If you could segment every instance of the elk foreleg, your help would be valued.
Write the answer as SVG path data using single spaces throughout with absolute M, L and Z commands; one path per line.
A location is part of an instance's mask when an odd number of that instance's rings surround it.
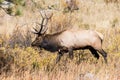
M 95 49 L 93 48 L 91 48 L 89 49 L 95 58 L 99 59 L 99 55 Z
M 73 49 L 71 48 L 69 49 L 68 50 L 69 54 L 69 58 L 72 59 L 73 59 Z
M 56 62 L 57 63 L 58 63 L 63 55 L 63 52 L 59 50 L 57 55 Z
M 102 55 L 104 59 L 106 64 L 107 64 L 107 53 L 102 49 L 97 51 Z

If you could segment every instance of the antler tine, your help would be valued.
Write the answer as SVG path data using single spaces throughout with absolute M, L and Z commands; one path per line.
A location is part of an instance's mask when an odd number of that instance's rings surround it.
M 39 34 L 42 34 L 46 31 L 44 30 L 43 29 L 43 27 L 47 25 L 47 21 L 45 25 L 44 24 L 44 20 L 47 19 L 46 16 L 46 14 L 44 10 L 43 10 L 45 17 L 43 15 L 41 11 L 40 12 L 40 13 L 42 17 L 42 21 L 40 25 L 41 25 L 40 32 L 39 30 Z M 42 29 L 43 31 L 42 33 Z
M 44 18 L 42 14 L 42 11 L 40 11 L 40 14 L 42 18 Z
M 33 29 L 36 30 L 34 31 L 38 33 L 38 30 L 33 27 Z
M 33 29 L 35 30 L 33 31 L 34 34 L 39 34 L 39 31 L 34 26 Z M 38 24 L 39 25 L 39 23 L 36 22 L 36 24 Z M 38 26 L 36 25 L 36 26 Z M 34 32 L 35 31 L 35 32 Z
M 45 10 L 44 12 L 46 19 L 48 19 L 47 14 L 46 16 Z
M 48 18 L 49 19 L 47 16 L 45 10 L 44 12 L 45 18 L 44 18 L 46 22 L 45 22 L 43 26 L 44 26 L 44 30 L 42 32 L 43 34 L 47 31 L 48 27 L 46 26 L 48 22 Z
M 40 11 L 40 16 L 41 14 L 42 19 L 41 23 L 39 25 L 41 26 L 39 32 L 38 30 L 38 35 L 41 35 L 41 31 L 42 31 L 44 25 L 43 24 L 45 19 L 42 13 L 42 11 Z
M 48 21 L 48 19 L 44 20 L 46 21 L 44 25 L 45 27 L 47 25 Z
M 48 17 L 45 11 L 45 10 L 42 11 L 44 12 L 40 11 L 40 14 L 42 18 L 41 24 L 39 24 L 41 27 L 38 33 L 38 35 L 44 34 L 47 30 L 48 29 L 46 25 L 47 25 L 48 21 L 52 16 L 54 14 L 52 14 L 49 16 Z M 43 29 L 44 26 L 44 31 Z M 43 31 L 42 32 L 42 30 L 43 30 Z
M 50 19 L 53 15 L 53 14 L 52 12 L 50 16 L 47 16 L 46 13 L 45 15 L 46 19 Z M 45 10 L 44 12 L 45 13 Z
M 46 21 L 44 25 L 43 24 L 44 28 L 43 33 L 45 33 L 47 31 L 48 27 L 46 26 L 48 22 L 48 20 L 52 17 L 53 13 L 49 16 L 47 16 L 47 14 L 45 12 L 44 10 L 45 20 Z
M 48 28 L 49 27 L 45 27 L 42 33 L 45 34 Z
M 39 31 L 39 33 L 40 35 L 42 30 L 44 25 L 43 24 L 44 22 L 44 18 L 42 18 L 42 21 L 40 25 L 41 25 L 41 27 Z

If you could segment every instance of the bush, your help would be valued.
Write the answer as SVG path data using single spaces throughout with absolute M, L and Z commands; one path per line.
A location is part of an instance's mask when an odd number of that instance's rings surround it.
M 19 5 L 23 6 L 25 4 L 25 0 L 7 0 L 17 5 Z
M 0 4 L 1 3 L 5 0 L 0 0 Z

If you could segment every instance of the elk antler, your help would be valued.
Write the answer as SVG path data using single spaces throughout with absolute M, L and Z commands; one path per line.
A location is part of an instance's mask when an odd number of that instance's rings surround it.
M 39 34 L 41 34 L 44 24 L 44 22 L 45 18 L 43 16 L 41 10 L 40 12 L 42 19 L 42 21 L 40 25 L 41 25 L 41 27 L 39 31 Z
M 37 23 L 38 24 L 40 25 L 40 30 L 38 31 L 37 29 L 33 28 L 34 29 L 36 33 L 34 33 L 40 35 L 45 34 L 46 30 L 47 32 L 48 27 L 46 26 L 48 22 L 48 21 L 52 16 L 54 14 L 47 15 L 47 12 L 46 14 L 45 10 L 41 11 L 40 10 L 40 14 L 42 18 L 41 24 Z M 44 13 L 43 14 L 43 12 L 44 12 Z

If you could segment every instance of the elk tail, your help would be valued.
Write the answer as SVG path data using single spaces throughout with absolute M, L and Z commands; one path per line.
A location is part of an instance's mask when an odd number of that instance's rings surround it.
M 103 37 L 102 33 L 96 31 L 97 35 L 98 34 L 102 41 L 104 39 L 104 35 Z

